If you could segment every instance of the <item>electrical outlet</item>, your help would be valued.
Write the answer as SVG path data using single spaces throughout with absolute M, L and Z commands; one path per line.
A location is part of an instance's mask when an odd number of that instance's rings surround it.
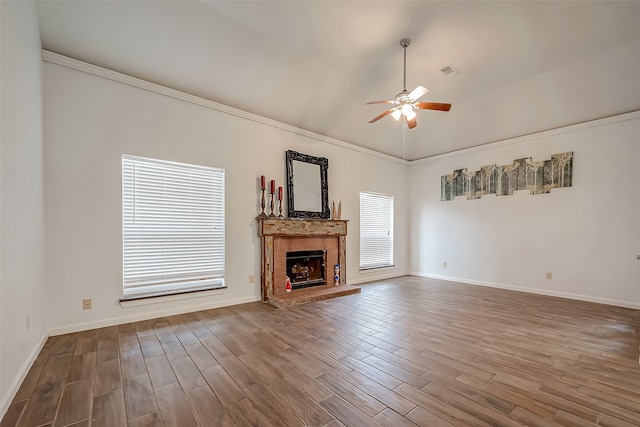
M 92 300 L 90 299 L 84 299 L 82 302 L 82 306 L 83 310 L 88 310 L 92 308 Z
M 443 265 L 443 268 L 447 268 L 448 264 L 445 260 L 442 265 Z
M 253 284 L 255 283 L 255 279 L 254 275 L 249 275 L 249 284 Z
M 552 279 L 552 272 L 547 272 L 545 277 L 547 278 L 545 279 L 550 279 L 548 280 Z
M 28 315 L 26 318 L 26 329 L 29 330 L 30 328 L 30 318 Z

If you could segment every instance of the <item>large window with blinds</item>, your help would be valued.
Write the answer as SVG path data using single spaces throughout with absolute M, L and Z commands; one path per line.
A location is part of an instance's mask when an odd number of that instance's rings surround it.
M 224 287 L 225 245 L 225 232 L 224 197 L 225 174 L 223 169 L 191 165 L 123 155 L 122 160 L 123 224 L 123 289 L 124 299 L 130 299 Z
M 360 269 L 369 269 L 392 266 L 393 264 L 393 244 L 394 200 L 393 196 L 366 192 L 360 192 Z

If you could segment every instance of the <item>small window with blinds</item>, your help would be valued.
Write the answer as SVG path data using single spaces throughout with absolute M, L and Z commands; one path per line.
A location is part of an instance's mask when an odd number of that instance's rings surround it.
M 191 165 L 123 155 L 122 159 L 123 197 L 123 288 L 124 300 L 142 298 L 224 287 L 225 243 L 224 189 L 225 177 L 223 169 Z
M 393 196 L 379 194 L 366 192 L 360 192 L 360 270 L 393 266 L 393 220 L 394 200 Z

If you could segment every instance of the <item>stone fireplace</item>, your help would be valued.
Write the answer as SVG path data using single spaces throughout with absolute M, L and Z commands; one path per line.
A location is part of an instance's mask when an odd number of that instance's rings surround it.
M 347 220 L 258 218 L 258 234 L 261 239 L 261 280 L 263 301 L 279 306 L 293 305 L 312 300 L 324 299 L 345 294 L 359 292 L 361 288 L 346 286 L 346 246 Z M 334 286 L 334 264 L 340 264 L 340 286 Z M 293 291 L 286 293 L 286 276 L 291 279 Z M 288 264 L 287 253 L 290 259 Z

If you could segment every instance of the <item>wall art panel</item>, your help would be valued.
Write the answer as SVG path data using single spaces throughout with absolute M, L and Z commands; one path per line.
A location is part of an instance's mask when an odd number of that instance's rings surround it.
M 512 195 L 514 191 L 528 189 L 531 194 L 538 194 L 549 193 L 551 189 L 572 186 L 573 151 L 551 155 L 551 160 L 533 162 L 531 157 L 514 160 L 512 164 L 502 166 L 492 165 L 482 166 L 480 170 L 470 172 L 465 169 L 454 170 L 452 174 L 441 176 L 441 201 L 453 200 L 456 196 L 466 196 L 466 200 L 479 198 L 485 194 L 506 195 Z

